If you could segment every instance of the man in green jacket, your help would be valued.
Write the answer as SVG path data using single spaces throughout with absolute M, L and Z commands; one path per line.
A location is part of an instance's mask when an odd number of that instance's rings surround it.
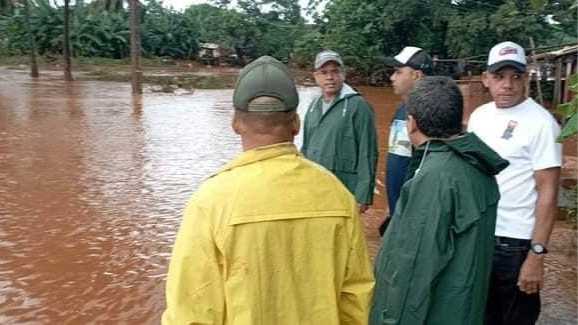
M 321 95 L 310 104 L 304 119 L 304 130 L 303 143 L 301 151 L 309 159 L 320 164 L 336 175 L 355 197 L 359 207 L 360 212 L 365 212 L 369 205 L 373 204 L 373 195 L 378 154 L 374 112 L 367 102 L 362 98 L 360 94 L 344 82 L 345 78 L 343 62 L 339 54 L 333 51 L 327 50 L 321 52 L 316 56 L 314 76 L 317 84 L 321 89 Z
M 483 325 L 486 299 L 493 253 L 497 205 L 500 196 L 495 176 L 509 164 L 472 133 L 462 133 L 463 99 L 459 89 L 452 79 L 445 77 L 427 77 L 418 82 L 414 90 L 407 98 L 408 120 L 407 127 L 410 140 L 416 147 L 408 171 L 408 179 L 404 185 L 393 219 L 385 234 L 375 263 L 376 285 L 370 319 L 370 325 L 384 324 L 473 325 Z

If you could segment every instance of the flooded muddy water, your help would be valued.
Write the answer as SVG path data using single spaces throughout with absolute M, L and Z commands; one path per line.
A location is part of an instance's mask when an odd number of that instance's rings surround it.
M 164 305 L 164 283 L 172 246 L 186 201 L 204 179 L 242 151 L 240 141 L 230 128 L 232 90 L 197 90 L 192 94 L 179 96 L 147 93 L 141 97 L 131 97 L 129 84 L 92 81 L 64 83 L 59 76 L 42 75 L 38 81 L 31 80 L 25 72 L 0 69 L 0 324 L 158 324 Z M 363 219 L 372 255 L 379 244 L 377 229 L 386 203 L 383 189 L 384 163 L 390 119 L 399 100 L 388 88 L 360 88 L 373 105 L 377 115 L 380 146 L 380 164 L 374 207 Z M 561 314 L 561 319 L 575 321 L 576 295 L 575 231 L 569 230 L 560 246 L 568 252 L 548 268 L 557 281 L 547 289 L 555 293 L 550 311 L 546 301 L 545 313 Z M 306 106 L 317 93 L 316 88 L 300 88 L 302 116 Z M 574 240 L 574 251 L 568 248 L 567 240 Z M 569 269 L 569 262 L 574 261 L 574 270 Z

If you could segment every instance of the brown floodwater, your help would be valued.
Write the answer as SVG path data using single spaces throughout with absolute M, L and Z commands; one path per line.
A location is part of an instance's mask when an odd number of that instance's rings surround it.
M 33 80 L 23 71 L 0 69 L 0 324 L 158 324 L 164 305 L 164 283 L 172 246 L 186 201 L 204 179 L 240 152 L 240 141 L 230 128 L 232 90 L 199 90 L 182 95 L 147 93 L 141 97 L 131 97 L 129 84 L 93 81 L 62 82 L 60 74 L 43 74 L 39 80 Z M 384 163 L 390 119 L 400 100 L 389 88 L 360 88 L 376 110 L 381 154 L 374 207 L 363 219 L 372 256 L 380 243 L 377 230 L 386 203 L 383 189 Z M 568 261 L 575 263 L 575 231 L 565 232 L 568 241 L 574 239 L 574 249 L 552 266 L 557 281 L 551 289 L 555 294 L 550 314 L 563 319 L 575 319 L 576 297 L 576 267 L 568 273 Z M 298 111 L 304 113 L 306 105 L 317 93 L 316 88 L 299 88 L 302 103 Z M 465 98 L 469 107 L 476 100 Z M 300 135 L 295 142 L 301 143 Z

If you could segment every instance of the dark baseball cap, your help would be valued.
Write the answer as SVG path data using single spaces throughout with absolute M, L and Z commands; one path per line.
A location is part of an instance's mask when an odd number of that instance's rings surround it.
M 284 64 L 272 57 L 268 56 L 262 56 L 245 67 L 241 72 L 237 80 L 233 96 L 233 105 L 236 110 L 251 112 L 282 112 L 296 110 L 299 103 L 299 98 L 292 75 Z M 276 98 L 278 101 L 264 103 L 252 102 L 257 97 L 269 97 Z
M 418 47 L 406 46 L 400 53 L 394 57 L 385 57 L 384 64 L 391 67 L 399 67 L 408 66 L 414 69 L 423 71 L 424 74 L 429 75 L 434 75 L 434 65 L 431 56 L 422 49 Z

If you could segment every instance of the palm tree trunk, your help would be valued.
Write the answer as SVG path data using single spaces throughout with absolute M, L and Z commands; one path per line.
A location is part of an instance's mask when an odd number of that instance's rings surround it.
M 138 0 L 130 0 L 130 18 L 131 40 L 131 50 L 132 72 L 132 79 L 131 83 L 132 87 L 132 92 L 135 94 L 142 94 L 142 80 L 141 57 L 141 46 L 140 23 L 140 4 Z
M 29 0 L 23 0 L 24 4 L 25 16 L 24 14 L 25 22 L 25 26 L 28 37 L 30 57 L 31 67 L 31 74 L 30 72 L 31 77 L 35 78 L 39 77 L 39 75 L 36 54 L 36 48 L 35 39 L 32 30 L 30 22 L 30 15 Z
M 70 0 L 65 0 L 64 3 L 64 47 L 63 51 L 64 61 L 64 79 L 67 81 L 73 81 L 71 70 L 71 62 L 70 39 Z

